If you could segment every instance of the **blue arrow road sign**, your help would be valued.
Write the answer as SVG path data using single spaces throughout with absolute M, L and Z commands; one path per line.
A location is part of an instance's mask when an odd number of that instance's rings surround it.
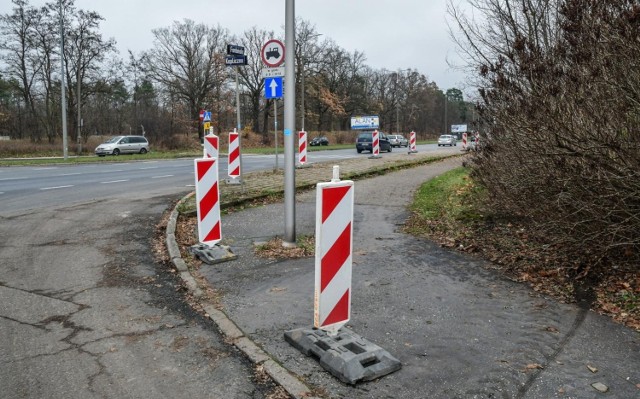
M 281 98 L 283 95 L 283 78 L 280 76 L 276 77 L 265 78 L 265 99 L 277 98 Z

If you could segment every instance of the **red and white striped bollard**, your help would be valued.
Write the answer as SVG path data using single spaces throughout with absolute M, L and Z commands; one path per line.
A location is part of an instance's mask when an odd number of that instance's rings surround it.
M 229 141 L 228 164 L 228 175 L 231 179 L 230 183 L 231 182 L 238 182 L 241 176 L 240 157 L 241 157 L 240 148 L 240 141 L 239 134 L 235 128 L 234 131 L 229 133 Z
M 378 157 L 380 153 L 380 150 L 379 133 L 376 129 L 372 134 L 372 156 L 374 157 Z
M 299 163 L 300 165 L 304 165 L 307 161 L 307 132 L 305 131 L 300 131 L 298 132 L 299 140 Z
M 219 158 L 219 137 L 211 133 L 208 135 L 204 136 L 204 158 Z
M 462 148 L 463 150 L 467 150 L 467 134 L 466 132 L 462 134 Z
M 204 159 L 194 159 L 196 190 L 196 203 L 199 241 L 203 244 L 214 245 L 221 240 L 221 227 L 218 176 L 218 158 L 206 158 Z
M 316 244 L 315 267 L 314 322 L 314 326 L 333 335 L 350 319 L 353 233 L 354 186 L 353 181 L 339 181 L 339 167 L 335 165 L 332 182 L 317 184 L 316 203 Z
M 409 141 L 410 145 L 409 154 L 416 153 L 417 153 L 416 145 L 417 141 L 416 134 L 415 130 L 410 132 L 410 137 Z

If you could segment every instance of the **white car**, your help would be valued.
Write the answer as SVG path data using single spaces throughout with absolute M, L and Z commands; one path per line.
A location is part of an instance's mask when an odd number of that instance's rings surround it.
M 457 141 L 456 136 L 452 135 L 441 135 L 438 140 L 438 146 L 443 146 L 447 145 L 452 146 L 457 146 Z
M 149 150 L 149 141 L 143 136 L 115 136 L 97 147 L 95 150 L 95 154 L 99 156 L 112 155 L 118 156 L 117 155 L 129 153 L 134 154 L 132 153 L 146 154 Z

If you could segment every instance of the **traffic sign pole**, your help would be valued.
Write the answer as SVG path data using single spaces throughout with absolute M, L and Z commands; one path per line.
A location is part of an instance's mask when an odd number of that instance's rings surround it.
M 285 197 L 285 233 L 283 239 L 283 246 L 296 246 L 295 215 L 295 134 L 295 73 L 294 69 L 295 61 L 294 57 L 295 53 L 295 0 L 286 0 L 285 7 L 285 41 L 289 47 L 285 54 L 285 77 L 286 91 L 284 115 L 285 166 L 284 175 L 285 179 L 284 183 Z

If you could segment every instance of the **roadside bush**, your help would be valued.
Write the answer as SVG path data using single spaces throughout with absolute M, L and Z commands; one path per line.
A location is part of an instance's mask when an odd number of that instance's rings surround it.
M 597 268 L 622 265 L 638 270 L 640 263 L 640 69 L 640 5 L 635 1 L 570 0 L 555 2 L 529 0 L 524 2 L 511 2 L 510 14 L 495 2 L 484 1 L 493 29 L 483 32 L 477 27 L 466 25 L 481 52 L 475 58 L 483 88 L 480 93 L 483 101 L 480 110 L 487 127 L 481 137 L 482 149 L 474 158 L 474 178 L 486 187 L 492 208 L 519 216 L 536 227 L 548 242 L 558 244 L 575 259 L 576 276 L 585 275 Z M 466 22 L 459 18 L 463 28 Z

